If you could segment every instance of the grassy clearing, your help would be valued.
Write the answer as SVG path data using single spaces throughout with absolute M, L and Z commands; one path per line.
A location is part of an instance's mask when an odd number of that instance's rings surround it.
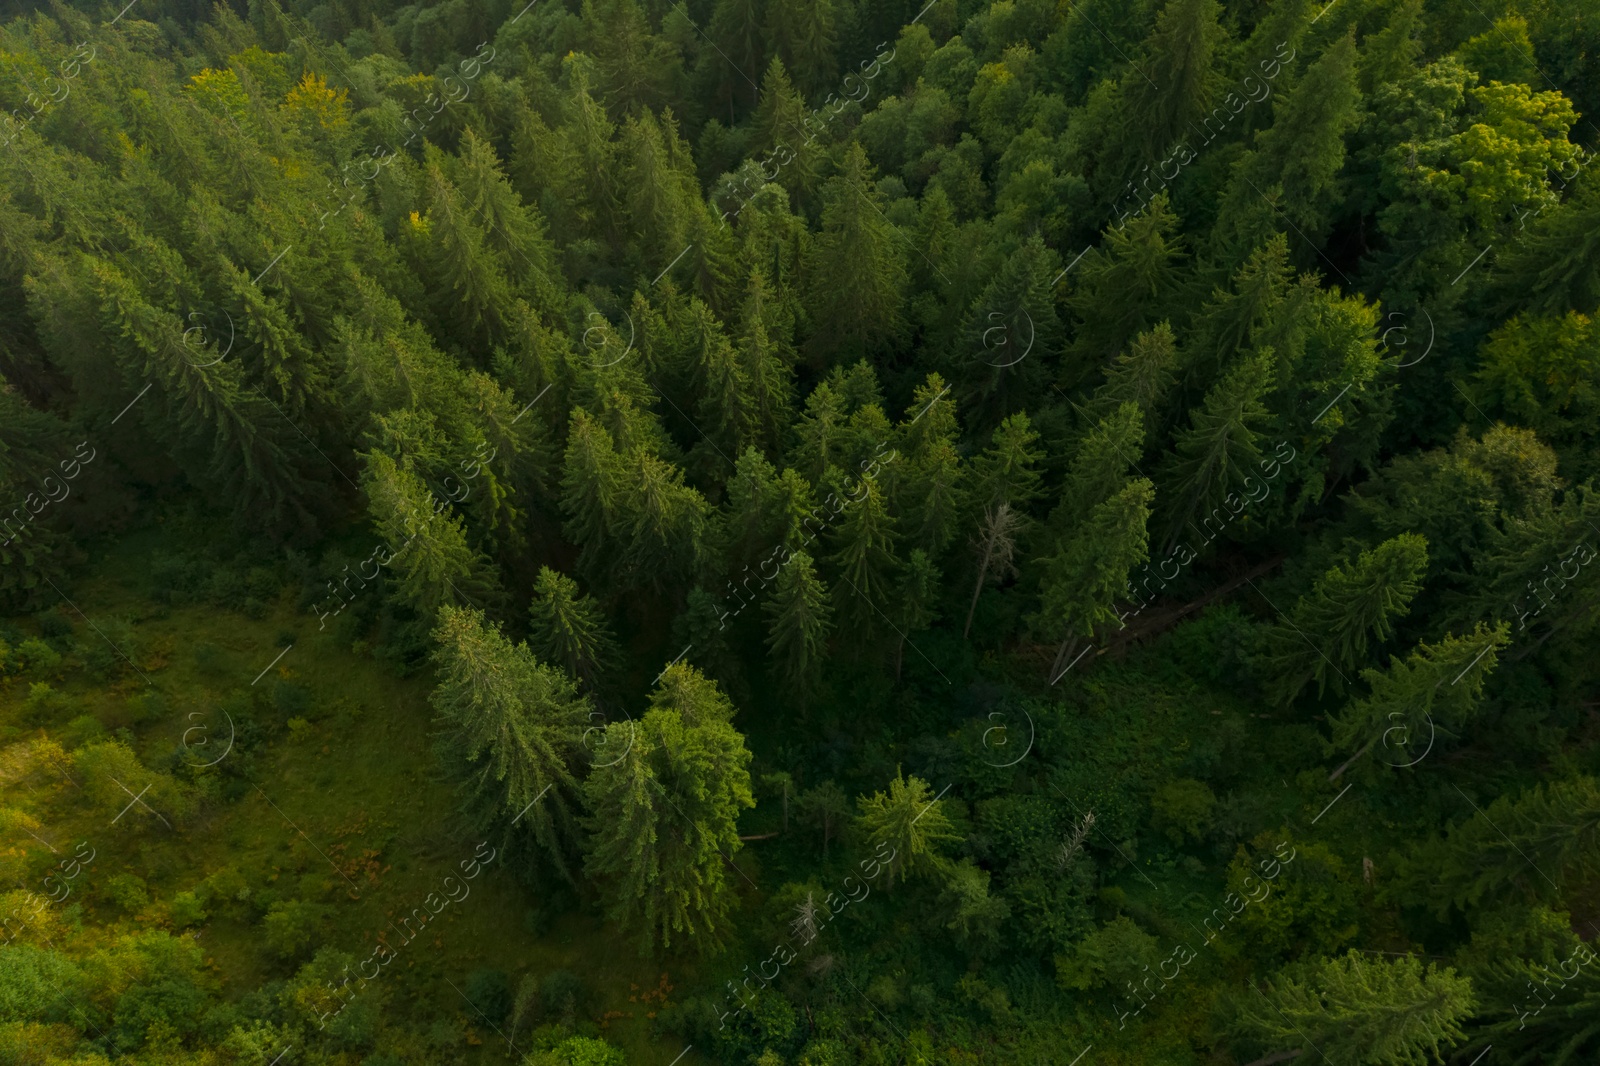
M 7 856 L 14 876 L 35 886 L 63 854 L 83 840 L 96 852 L 63 904 L 80 907 L 84 924 L 121 929 L 155 926 L 195 936 L 225 996 L 238 997 L 272 980 L 286 978 L 323 943 L 366 957 L 382 935 L 397 958 L 363 994 L 385 997 L 387 1015 L 458 1034 L 460 1055 L 487 1062 L 512 1060 L 505 1040 L 478 1016 L 462 993 L 475 969 L 501 969 L 514 988 L 524 975 L 566 969 L 580 976 L 587 994 L 579 1013 L 637 1064 L 671 1063 L 683 1049 L 681 1040 L 657 1033 L 649 1015 L 693 976 L 679 961 L 649 961 L 585 906 L 568 912 L 536 936 L 528 916 L 542 901 L 496 860 L 423 933 L 407 943 L 389 923 L 420 905 L 479 843 L 456 811 L 456 796 L 433 758 L 427 677 L 397 678 L 388 667 L 341 646 L 283 594 L 258 619 L 204 605 L 161 607 L 145 598 L 142 581 L 153 539 L 133 538 L 102 558 L 72 590 L 73 640 L 83 649 L 114 642 L 132 662 L 99 679 L 66 658 L 43 704 L 32 688 L 39 677 L 11 676 L 0 687 L 0 736 L 8 747 L 0 777 L 0 801 L 37 819 L 41 843 L 19 835 Z M 196 779 L 208 796 L 190 818 L 163 825 L 160 804 L 106 802 L 91 782 L 74 780 L 35 751 L 41 731 L 70 753 L 103 730 L 128 741 L 144 766 L 183 775 L 181 761 L 219 762 Z M 273 949 L 261 913 L 271 900 L 305 900 L 321 908 L 304 947 L 288 953 Z M 228 869 L 239 875 L 198 921 L 180 897 Z M 39 632 L 36 618 L 5 620 L 24 635 Z

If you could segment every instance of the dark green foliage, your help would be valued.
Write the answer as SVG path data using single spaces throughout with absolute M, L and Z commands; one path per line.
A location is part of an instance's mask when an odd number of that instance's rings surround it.
M 1592 6 L 1433 0 L 585 0 L 581 3 L 141 0 L 133 7 L 26 3 L 0 23 L 0 591 L 0 875 L 0 1062 L 437 1062 L 509 1056 L 539 1066 L 703 1059 L 724 1066 L 1089 1062 L 1570 1064 L 1595 1058 L 1596 727 L 1600 626 L 1600 182 L 1593 152 L 1600 43 Z M 392 940 L 446 874 L 475 897 L 414 946 Z M 619 931 L 647 958 L 613 959 Z

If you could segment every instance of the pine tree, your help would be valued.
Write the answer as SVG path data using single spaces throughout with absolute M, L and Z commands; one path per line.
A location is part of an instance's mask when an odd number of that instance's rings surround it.
M 1262 662 L 1270 698 L 1281 704 L 1290 704 L 1309 682 L 1316 680 L 1319 695 L 1330 685 L 1342 691 L 1345 675 L 1366 660 L 1370 641 L 1386 641 L 1392 633 L 1393 619 L 1403 616 L 1420 587 L 1428 562 L 1427 540 L 1421 536 L 1407 532 L 1361 553 L 1355 563 L 1338 564 L 1319 577 L 1310 592 L 1300 598 L 1282 622 L 1266 632 Z
M 591 598 L 580 593 L 575 580 L 546 566 L 541 568 L 535 581 L 530 609 L 530 643 L 534 652 L 546 661 L 558 664 L 571 675 L 584 681 L 591 690 L 597 686 L 603 673 L 618 661 L 618 651 L 603 613 Z
M 512 644 L 495 625 L 486 623 L 481 611 L 446 606 L 440 611 L 433 635 L 436 646 L 432 657 L 440 681 L 429 698 L 444 728 L 443 748 L 467 773 L 468 808 L 483 822 L 530 835 L 562 877 L 572 883 L 577 834 L 574 806 L 577 796 L 576 763 L 590 709 L 569 676 L 537 660 L 525 644 Z
M 624 753 L 611 763 L 597 762 L 583 786 L 589 834 L 585 872 L 601 884 L 609 919 L 638 934 L 644 952 L 657 943 L 670 949 L 674 938 L 691 940 L 700 951 L 711 950 L 727 937 L 727 919 L 735 901 L 726 869 L 740 846 L 736 821 L 741 809 L 753 807 L 748 770 L 751 755 L 730 720 L 734 710 L 714 685 L 685 663 L 668 666 L 652 695 L 650 709 L 639 722 L 615 722 L 608 727 L 606 750 Z
M 1114 603 L 1127 590 L 1129 574 L 1148 557 L 1147 524 L 1154 490 L 1148 479 L 1129 480 L 1126 486 L 1092 510 L 1079 530 L 1046 563 L 1038 621 L 1043 629 L 1062 640 L 1049 675 L 1053 684 L 1076 660 L 1071 656 L 1081 641 L 1093 637 L 1106 624 L 1117 619 Z
M 905 331 L 903 309 L 906 274 L 901 234 L 883 213 L 872 170 L 862 146 L 854 144 L 847 151 L 839 174 L 825 184 L 821 231 L 814 240 L 805 266 L 810 282 L 806 309 L 817 327 L 809 338 L 812 355 L 819 363 L 834 362 L 870 355 L 898 341 Z
M 857 828 L 876 852 L 889 848 L 890 858 L 881 860 L 887 868 L 887 887 L 914 874 L 937 873 L 946 867 L 948 860 L 940 854 L 941 845 L 960 840 L 944 811 L 943 803 L 928 783 L 914 776 L 907 778 L 897 768 L 897 776 L 890 784 L 888 793 L 880 792 L 858 798 Z
M 762 609 L 769 617 L 767 644 L 777 665 L 777 672 L 787 687 L 796 693 L 802 705 L 817 689 L 820 678 L 820 667 L 825 657 L 827 637 L 832 628 L 832 612 L 826 587 L 816 573 L 811 557 L 804 552 L 794 552 L 782 565 L 772 594 Z
M 1231 1030 L 1278 1061 L 1313 1053 L 1332 1066 L 1415 1066 L 1428 1061 L 1442 1061 L 1446 1050 L 1466 1037 L 1462 1025 L 1471 1015 L 1474 1003 L 1471 981 L 1450 968 L 1424 967 L 1417 957 L 1373 958 L 1354 951 L 1342 958 L 1326 959 L 1296 972 L 1282 972 L 1264 993 L 1237 993 Z

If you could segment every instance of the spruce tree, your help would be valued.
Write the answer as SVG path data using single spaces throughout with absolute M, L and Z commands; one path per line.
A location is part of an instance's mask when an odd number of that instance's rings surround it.
M 465 602 L 478 604 L 498 591 L 493 564 L 470 546 L 462 519 L 446 512 L 447 505 L 434 496 L 415 472 L 378 450 L 364 456 L 363 487 L 369 502 L 369 512 L 390 557 L 389 565 L 398 578 L 393 595 L 422 618 L 430 621 L 442 606 Z
M 910 634 L 924 630 L 938 618 L 938 600 L 941 593 L 941 574 L 933 559 L 922 549 L 913 549 L 906 558 L 903 570 L 896 584 L 895 607 L 893 614 L 898 635 L 895 658 L 895 677 L 898 682 L 902 672 L 905 644 L 910 640 Z
M 974 545 L 978 562 L 977 575 L 962 636 L 968 638 L 982 590 L 986 584 L 1015 575 L 1017 571 L 1013 561 L 1017 551 L 1017 536 L 1023 525 L 1022 516 L 1007 503 L 1002 502 L 985 511 Z
M 1070 461 L 1062 486 L 1060 500 L 1050 516 L 1051 534 L 1058 540 L 1081 528 L 1095 508 L 1122 489 L 1130 472 L 1136 470 L 1143 443 L 1142 419 L 1138 407 L 1125 402 L 1095 425 L 1079 443 Z
M 1045 452 L 1037 447 L 1039 436 L 1025 412 L 1018 412 L 1006 417 L 993 431 L 989 447 L 975 457 L 969 483 L 969 508 L 985 513 L 1004 503 L 1020 512 L 1043 495 L 1039 466 Z
M 833 590 L 843 628 L 853 636 L 868 637 L 879 631 L 891 593 L 892 575 L 897 565 L 894 546 L 898 539 L 880 487 L 872 480 L 864 479 L 859 483 L 857 499 L 844 505 L 843 513 L 837 520 L 832 538 L 836 547 L 832 560 L 840 574 Z
M 433 636 L 436 647 L 432 656 L 439 681 L 429 699 L 444 728 L 441 749 L 467 773 L 468 809 L 483 823 L 500 827 L 504 835 L 525 834 L 534 841 L 560 875 L 572 883 L 577 840 L 575 806 L 577 795 L 576 765 L 590 709 L 570 676 L 538 660 L 525 644 L 512 644 L 495 624 L 486 623 L 481 611 L 447 606 L 440 611 Z
M 980 426 L 992 425 L 1036 395 L 1046 382 L 1046 356 L 1060 350 L 1063 332 L 1049 284 L 1059 272 L 1059 259 L 1036 234 L 1004 260 L 967 315 L 950 366 L 959 386 L 962 406 Z
M 558 664 L 569 674 L 584 681 L 591 690 L 598 686 L 603 673 L 618 662 L 618 651 L 603 612 L 591 598 L 579 592 L 577 583 L 571 578 L 544 565 L 535 580 L 530 608 L 530 644 L 534 652 L 546 661 Z
M 1319 697 L 1328 686 L 1342 691 L 1349 672 L 1366 660 L 1370 642 L 1388 640 L 1396 618 L 1403 617 L 1419 589 L 1428 564 L 1427 540 L 1418 534 L 1405 533 L 1361 553 L 1356 562 L 1338 564 L 1324 573 L 1281 621 L 1265 633 L 1262 662 L 1268 692 L 1275 703 L 1288 704 L 1314 679 Z
M 1473 908 L 1517 898 L 1545 899 L 1557 904 L 1600 873 L 1600 784 L 1593 776 L 1578 776 L 1536 784 L 1518 793 L 1502 795 L 1491 803 L 1474 802 L 1472 814 L 1451 826 L 1446 837 L 1422 849 L 1411 861 L 1407 882 L 1442 915 L 1454 908 Z
M 659 942 L 664 949 L 686 939 L 705 952 L 726 940 L 734 901 L 729 868 L 740 845 L 737 821 L 741 809 L 754 807 L 748 771 L 751 755 L 730 721 L 734 710 L 717 687 L 691 666 L 679 662 L 666 668 L 652 695 L 650 710 L 638 721 L 613 722 L 607 729 L 606 750 L 624 753 L 612 763 L 596 762 L 583 786 L 589 836 L 584 871 L 600 884 L 609 919 L 638 935 L 644 953 Z
M 769 619 L 766 642 L 777 665 L 777 673 L 786 686 L 797 695 L 802 706 L 818 687 L 821 667 L 825 657 L 827 638 L 832 628 L 832 612 L 826 587 L 816 573 L 811 557 L 804 552 L 795 552 L 782 564 L 771 596 L 762 607 Z
M 1053 557 L 1046 559 L 1038 624 L 1049 635 L 1062 640 L 1048 678 L 1053 684 L 1074 662 L 1079 643 L 1096 635 L 1105 625 L 1117 619 L 1114 602 L 1127 589 L 1129 574 L 1148 557 L 1147 526 L 1154 490 L 1149 480 L 1136 478 L 1091 511 L 1077 533 L 1065 541 Z
M 839 174 L 825 183 L 821 231 L 814 240 L 805 266 L 810 280 L 806 309 L 816 326 L 809 340 L 812 356 L 819 364 L 855 358 L 878 352 L 901 339 L 905 326 L 903 305 L 906 282 L 904 238 L 884 214 L 865 150 L 858 144 L 847 149 Z
M 959 839 L 944 811 L 943 802 L 927 782 L 914 776 L 907 778 L 897 768 L 897 777 L 889 784 L 889 791 L 858 797 L 857 829 L 876 853 L 888 849 L 890 857 L 883 861 L 887 875 L 886 886 L 892 887 L 896 879 L 903 880 L 912 875 L 939 873 L 949 861 L 940 852 L 942 846 Z
M 572 410 L 563 469 L 561 504 L 565 520 L 564 529 L 569 540 L 581 548 L 579 568 L 595 574 L 611 551 L 617 531 L 622 485 L 622 458 L 616 454 L 610 434 L 580 407 Z
M 1240 162 L 1225 194 L 1215 231 L 1215 244 L 1226 262 L 1236 262 L 1280 229 L 1282 219 L 1314 247 L 1331 223 L 1331 211 L 1341 198 L 1335 183 L 1345 163 L 1345 135 L 1361 120 L 1360 97 L 1356 74 L 1356 48 L 1353 36 L 1344 36 L 1325 52 L 1275 106 L 1273 125 L 1256 136 L 1254 150 Z
M 832 87 L 836 74 L 836 57 L 835 0 L 794 0 L 788 3 L 771 3 L 768 7 L 767 36 L 790 72 L 802 94 L 812 97 Z
M 1278 975 L 1264 993 L 1241 993 L 1234 995 L 1235 1011 L 1229 1028 L 1276 1062 L 1311 1054 L 1333 1066 L 1412 1066 L 1429 1061 L 1442 1061 L 1445 1053 L 1466 1037 L 1462 1025 L 1473 1012 L 1474 997 L 1470 980 L 1449 968 L 1425 967 L 1417 957 L 1376 958 L 1354 951 L 1341 958 L 1328 959 Z
M 1495 667 L 1499 650 L 1509 642 L 1509 627 L 1503 623 L 1493 628 L 1479 624 L 1473 633 L 1462 637 L 1448 635 L 1438 644 L 1421 643 L 1404 660 L 1394 657 L 1386 671 L 1367 669 L 1360 673 L 1370 692 L 1365 698 L 1352 701 L 1331 723 L 1334 744 L 1345 751 L 1362 745 L 1349 759 L 1329 775 L 1331 781 L 1380 743 L 1394 750 L 1386 761 L 1418 759 L 1430 749 L 1439 730 L 1456 733 L 1474 712 L 1483 692 L 1485 680 Z
M 1169 316 L 1180 285 L 1179 267 L 1185 257 L 1182 238 L 1177 234 L 1177 222 L 1164 191 L 1127 223 L 1109 230 L 1101 247 L 1087 255 L 1074 272 L 1079 278 L 1067 302 L 1078 323 L 1065 361 L 1064 375 L 1071 384 L 1082 381 L 1108 360 L 1120 353 L 1136 335 Z
M 1243 511 L 1245 479 L 1256 475 L 1262 459 L 1258 431 L 1269 416 L 1260 399 L 1273 385 L 1274 358 L 1268 350 L 1240 360 L 1206 395 L 1202 406 L 1191 414 L 1190 427 L 1178 433 L 1163 479 L 1169 487 L 1169 547 L 1198 515 L 1202 524 L 1216 520 L 1218 530 Z

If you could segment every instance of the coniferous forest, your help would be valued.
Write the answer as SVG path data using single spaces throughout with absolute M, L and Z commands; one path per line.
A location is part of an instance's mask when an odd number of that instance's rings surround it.
M 1578 1066 L 1600 1052 L 1600 323 L 1600 0 L 11 0 L 0 6 L 0 1066 L 454 1066 L 1131 1066 Z

